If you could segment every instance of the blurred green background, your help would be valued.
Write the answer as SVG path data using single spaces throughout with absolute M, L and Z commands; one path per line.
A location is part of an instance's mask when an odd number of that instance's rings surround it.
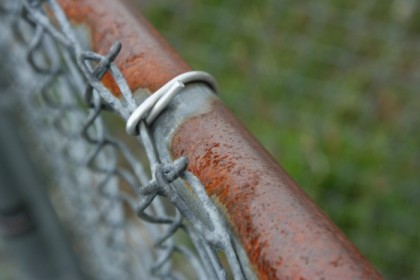
M 137 1 L 142 11 L 194 68 L 208 71 L 218 79 L 221 89 L 221 97 L 234 112 L 305 190 L 328 214 L 387 279 L 420 279 L 420 187 L 420 116 L 420 35 L 420 3 L 413 0 L 342 1 L 338 0 L 308 1 L 284 0 L 238 1 L 207 0 L 161 1 Z

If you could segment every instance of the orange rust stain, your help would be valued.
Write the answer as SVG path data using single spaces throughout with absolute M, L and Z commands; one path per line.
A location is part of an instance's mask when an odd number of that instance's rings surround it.
M 117 84 L 110 73 L 110 72 L 107 71 L 104 75 L 101 80 L 103 82 L 104 86 L 108 88 L 112 94 L 118 97 L 121 96 L 121 92 Z
M 212 111 L 201 116 L 191 118 L 182 124 L 175 134 L 171 144 L 171 150 L 174 157 L 185 156 L 189 158 L 189 170 L 199 178 L 214 201 L 223 208 L 232 227 L 243 246 L 260 279 L 316 279 L 381 279 L 380 275 L 369 265 L 357 250 L 325 215 L 278 165 L 273 159 L 237 121 L 218 100 L 214 102 Z
M 81 24 L 87 27 L 91 31 L 92 46 L 93 50 L 103 55 L 107 53 L 112 45 L 115 41 L 120 41 L 122 45 L 122 49 L 115 62 L 119 67 L 127 81 L 132 91 L 141 88 L 147 89 L 153 92 L 155 91 L 172 78 L 191 69 L 189 65 L 169 46 L 161 36 L 147 21 L 144 17 L 136 13 L 135 9 L 128 7 L 123 1 L 107 0 L 98 1 L 92 0 L 58 0 L 62 7 L 68 18 L 75 24 Z M 108 74 L 103 79 L 104 84 L 114 93 L 117 97 L 120 93 L 112 77 Z

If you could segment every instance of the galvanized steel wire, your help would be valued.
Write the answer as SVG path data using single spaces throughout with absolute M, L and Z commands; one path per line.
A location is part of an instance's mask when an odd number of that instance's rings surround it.
M 103 121 L 103 115 L 111 112 L 126 120 L 147 100 L 146 95 L 141 101 L 134 97 L 123 75 L 114 62 L 122 46 L 116 41 L 107 54 L 99 54 L 87 49 L 55 0 L 41 1 L 34 0 L 10 1 L 3 2 L 1 12 L 2 20 L 8 24 L 14 36 L 13 43 L 25 53 L 29 67 L 24 68 L 16 63 L 14 71 L 21 82 L 28 78 L 28 92 L 19 92 L 19 99 L 26 109 L 25 118 L 29 123 L 31 136 L 39 140 L 44 159 L 49 155 L 49 168 L 54 168 L 53 172 L 59 191 L 58 211 L 67 221 L 79 242 L 76 246 L 85 255 L 86 269 L 95 279 L 183 279 L 187 276 L 202 279 L 224 279 L 228 276 L 216 251 L 223 252 L 234 279 L 241 279 L 245 277 L 228 227 L 198 179 L 191 173 L 187 171 L 188 159 L 182 156 L 173 162 L 162 162 L 156 151 L 155 140 L 148 127 L 159 112 L 150 107 L 151 115 L 145 112 L 130 127 L 131 132 L 138 131 L 137 138 L 144 147 L 144 156 L 132 145 L 128 145 L 107 131 L 107 123 Z M 181 181 L 190 186 L 201 205 L 207 218 L 204 222 L 172 186 L 173 181 Z M 116 98 L 100 80 L 106 73 L 110 73 L 122 95 L 122 99 Z M 187 269 L 179 269 L 182 265 L 173 263 L 174 254 L 181 255 L 187 263 Z M 174 236 L 183 231 L 190 241 L 184 243 Z M 205 73 L 196 72 L 204 77 L 212 87 L 213 81 Z M 160 103 L 160 112 L 172 97 Z M 134 212 L 143 222 L 134 220 Z M 147 165 L 140 161 L 143 156 Z M 182 91 L 181 85 L 176 91 Z

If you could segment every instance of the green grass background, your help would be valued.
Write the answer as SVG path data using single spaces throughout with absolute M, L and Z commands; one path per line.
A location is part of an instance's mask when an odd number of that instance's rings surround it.
M 382 1 L 349 1 L 331 0 L 317 1 L 267 0 L 259 1 L 186 0 L 182 1 L 142 1 L 139 5 L 143 12 L 192 66 L 212 73 L 219 81 L 223 100 L 306 191 L 328 214 L 387 279 L 420 279 L 420 191 L 419 187 L 420 177 L 420 97 L 420 5 L 410 0 Z

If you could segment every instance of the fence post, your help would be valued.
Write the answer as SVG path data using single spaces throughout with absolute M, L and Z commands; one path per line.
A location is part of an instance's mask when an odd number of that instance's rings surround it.
M 6 112 L 1 112 L 0 121 L 0 235 L 4 240 L 4 247 L 15 262 L 23 279 L 84 279 L 75 257 L 71 251 L 68 242 L 47 196 L 43 185 L 29 157 L 19 139 L 15 124 L 16 120 Z

